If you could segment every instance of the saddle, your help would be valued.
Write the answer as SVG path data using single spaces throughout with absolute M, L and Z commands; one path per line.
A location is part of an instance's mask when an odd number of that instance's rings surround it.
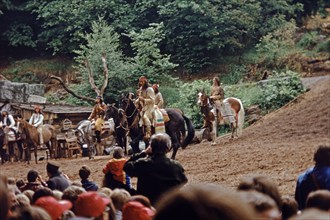
M 112 118 L 110 119 L 109 120 L 104 122 L 102 125 L 101 129 L 103 130 L 101 131 L 107 131 L 114 130 L 115 125 L 113 120 Z M 95 121 L 93 121 L 91 125 L 92 127 L 93 132 L 95 129 Z

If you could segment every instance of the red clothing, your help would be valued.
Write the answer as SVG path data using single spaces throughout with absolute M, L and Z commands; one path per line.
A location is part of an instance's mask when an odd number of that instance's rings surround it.
M 124 184 L 126 184 L 126 175 L 124 171 L 123 172 L 123 168 L 127 160 L 128 159 L 123 158 L 117 159 L 114 158 L 109 160 L 103 169 L 103 173 L 106 174 L 110 172 L 113 176 L 114 180 L 115 180 Z

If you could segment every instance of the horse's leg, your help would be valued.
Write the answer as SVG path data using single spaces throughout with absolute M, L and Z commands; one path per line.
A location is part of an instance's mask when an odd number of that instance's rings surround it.
M 212 131 L 213 135 L 212 136 L 212 141 L 214 141 L 210 144 L 213 146 L 217 144 L 216 140 L 217 134 L 217 120 L 213 120 L 215 121 L 212 121 Z

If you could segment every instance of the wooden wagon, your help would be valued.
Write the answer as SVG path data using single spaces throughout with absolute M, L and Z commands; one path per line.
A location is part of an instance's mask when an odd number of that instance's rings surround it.
M 61 126 L 56 138 L 57 140 L 57 145 L 55 154 L 57 158 L 66 157 L 64 158 L 69 158 L 75 155 L 78 157 L 78 155 L 81 155 L 81 147 L 78 142 L 77 138 L 74 131 L 72 122 L 68 119 L 64 119 L 61 123 Z

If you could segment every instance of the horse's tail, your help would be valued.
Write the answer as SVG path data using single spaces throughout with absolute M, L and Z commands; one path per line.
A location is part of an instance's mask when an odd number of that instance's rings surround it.
M 193 125 L 190 119 L 183 115 L 182 115 L 186 123 L 187 128 L 188 132 L 188 134 L 184 140 L 182 144 L 182 148 L 185 148 L 193 139 L 195 135 L 195 130 Z
M 245 116 L 245 113 L 243 105 L 240 99 L 237 99 L 237 100 L 240 104 L 240 111 L 238 112 L 238 116 L 237 131 L 238 136 L 241 136 L 243 128 Z

